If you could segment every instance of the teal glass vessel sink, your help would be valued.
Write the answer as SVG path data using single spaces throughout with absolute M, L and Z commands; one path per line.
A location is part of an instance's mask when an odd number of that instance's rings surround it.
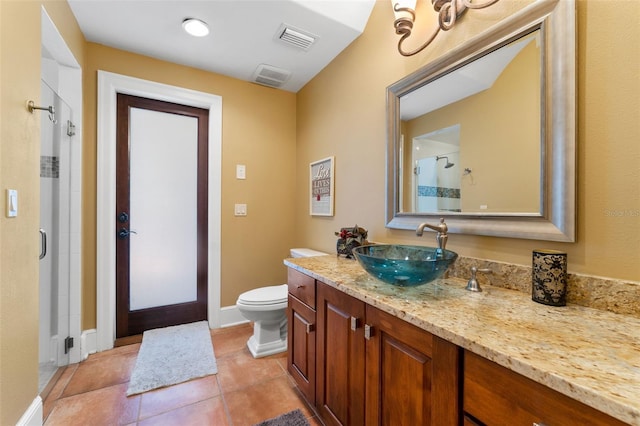
M 384 282 L 398 286 L 414 286 L 428 283 L 441 277 L 450 266 L 454 263 L 458 256 L 455 252 L 430 247 L 407 245 L 377 244 L 375 245 L 365 245 L 354 248 L 352 252 L 363 268 L 372 276 Z

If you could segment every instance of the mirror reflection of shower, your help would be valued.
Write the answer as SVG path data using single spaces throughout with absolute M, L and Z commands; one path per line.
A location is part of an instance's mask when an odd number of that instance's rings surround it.
M 447 169 L 452 167 L 456 164 L 450 162 L 447 156 L 436 156 L 436 162 L 442 159 L 445 159 L 446 161 L 444 168 Z
M 460 198 L 461 182 L 461 175 L 458 167 L 454 167 L 460 160 L 460 125 L 456 124 L 427 133 L 412 138 L 411 160 L 414 167 L 413 180 L 411 184 L 411 212 L 459 212 L 461 208 Z

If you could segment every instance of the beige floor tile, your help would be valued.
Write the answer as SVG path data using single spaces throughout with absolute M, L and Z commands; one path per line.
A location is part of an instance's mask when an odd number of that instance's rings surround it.
M 285 375 L 284 371 L 276 359 L 269 357 L 254 359 L 247 350 L 218 360 L 218 378 L 221 388 L 224 393 L 246 388 L 270 379 Z
M 307 417 L 311 417 L 315 414 L 308 407 L 304 399 L 296 388 L 292 387 L 285 375 L 271 380 L 264 381 L 257 385 L 234 392 L 224 393 L 224 397 L 234 426 L 249 426 L 299 408 Z
M 141 394 L 140 419 L 146 418 L 189 405 L 220 395 L 220 391 L 215 374 L 204 378 L 197 379 L 165 388 L 159 389 Z
M 46 420 L 49 415 L 54 407 L 57 401 L 62 395 L 64 390 L 68 384 L 79 365 L 80 364 L 71 364 L 66 368 L 62 374 L 58 379 L 53 387 L 45 399 L 43 403 L 43 419 Z
M 120 425 L 135 422 L 137 418 L 140 401 L 140 396 L 130 398 L 126 397 L 127 384 L 120 384 L 60 399 L 56 403 L 44 426 L 90 425 L 94 426 L 109 425 Z
M 91 359 L 91 357 L 86 361 L 80 364 L 63 392 L 63 397 L 79 394 L 85 392 L 123 383 L 128 382 L 137 357 L 137 352 L 130 351 L 125 353 L 117 352 L 112 356 L 108 356 L 105 354 L 98 358 Z
M 221 358 L 245 349 L 247 341 L 253 333 L 253 326 L 249 323 L 233 327 L 212 330 L 212 341 L 216 358 Z
M 138 422 L 138 426 L 189 426 L 210 425 L 221 426 L 230 425 L 221 397 L 215 397 L 184 407 L 167 412 Z

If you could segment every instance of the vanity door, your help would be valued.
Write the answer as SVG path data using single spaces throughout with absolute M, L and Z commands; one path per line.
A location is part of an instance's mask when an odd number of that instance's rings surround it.
M 453 344 L 374 307 L 367 305 L 365 333 L 366 345 L 366 425 L 458 425 L 461 411 L 458 394 L 460 348 Z
M 365 342 L 363 329 L 365 313 L 365 303 L 318 281 L 317 288 L 317 334 L 316 405 L 319 413 L 326 425 L 364 425 L 365 383 Z

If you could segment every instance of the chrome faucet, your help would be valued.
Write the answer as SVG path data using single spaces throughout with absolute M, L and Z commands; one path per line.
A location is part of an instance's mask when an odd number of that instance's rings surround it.
M 438 225 L 433 225 L 426 223 L 422 223 L 417 227 L 416 232 L 417 237 L 423 235 L 424 228 L 428 228 L 433 230 L 437 232 L 436 237 L 436 241 L 438 246 L 438 250 L 437 255 L 442 256 L 445 249 L 448 237 L 447 232 L 448 228 L 443 217 Z
M 469 280 L 465 289 L 469 291 L 476 292 L 483 292 L 478 281 L 477 282 L 476 274 L 477 272 L 490 273 L 494 272 L 491 269 L 485 268 L 480 269 L 474 266 L 471 269 L 471 277 Z

